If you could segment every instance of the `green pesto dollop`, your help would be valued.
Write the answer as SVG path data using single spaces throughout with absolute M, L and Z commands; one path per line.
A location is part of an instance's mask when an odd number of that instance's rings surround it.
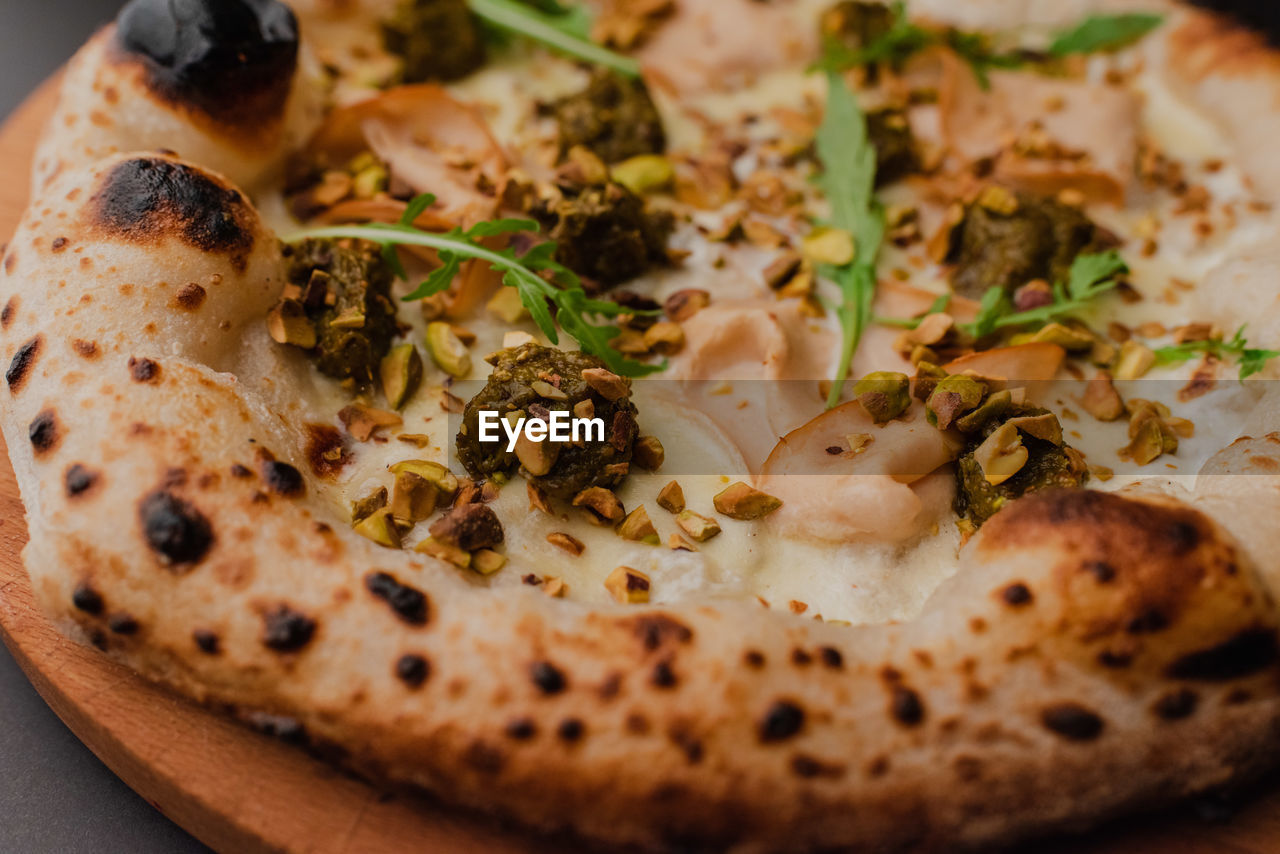
M 921 166 L 916 142 L 906 112 L 900 109 L 887 107 L 866 113 L 868 138 L 875 147 L 877 160 L 876 185 L 881 186 L 888 185 L 920 170 Z
M 968 434 L 966 447 L 956 464 L 956 494 L 953 507 L 960 517 L 980 526 L 1011 501 L 1034 491 L 1051 488 L 1081 487 L 1089 475 L 1080 456 L 1066 445 L 1061 445 L 1023 433 L 1020 438 L 1029 455 L 1027 461 L 1018 472 L 998 485 L 990 484 L 974 454 L 984 440 L 1010 419 L 1019 417 L 1045 415 L 1047 410 L 1024 404 L 1015 404 L 1008 408 L 1000 407 L 998 416 L 990 418 L 984 425 Z
M 484 36 L 479 20 L 470 12 L 466 0 L 401 0 L 391 17 L 382 22 L 382 32 L 385 49 L 402 60 L 401 83 L 456 80 L 473 72 L 482 66 L 486 59 Z
M 583 370 L 604 369 L 604 362 L 592 356 L 529 343 L 518 348 L 502 350 L 490 357 L 494 368 L 485 387 L 467 404 L 456 440 L 458 458 L 472 478 L 489 478 L 496 474 L 511 476 L 520 467 L 516 454 L 507 452 L 507 437 L 500 427 L 501 441 L 480 442 L 480 411 L 494 411 L 500 416 L 517 412 L 534 417 L 560 411 L 602 419 L 605 428 L 603 442 L 596 436 L 580 445 L 559 442 L 557 459 L 546 474 L 528 478 L 552 497 L 568 500 L 589 487 L 615 488 L 623 482 L 628 471 L 638 430 L 637 413 L 626 382 L 626 393 L 611 400 L 591 386 L 583 377 Z M 548 385 L 557 391 L 554 395 L 546 395 Z
M 309 239 L 284 248 L 288 282 L 299 287 L 305 295 L 304 310 L 316 329 L 316 345 L 310 352 L 318 370 L 328 376 L 342 380 L 373 381 L 393 339 L 398 333 L 395 304 L 390 294 L 394 276 L 375 245 L 363 242 Z
M 664 153 L 666 146 L 666 137 L 660 115 L 644 82 L 604 69 L 595 69 L 585 90 L 551 103 L 550 110 L 558 126 L 562 153 L 578 145 L 588 148 L 606 163 L 617 163 L 638 155 Z

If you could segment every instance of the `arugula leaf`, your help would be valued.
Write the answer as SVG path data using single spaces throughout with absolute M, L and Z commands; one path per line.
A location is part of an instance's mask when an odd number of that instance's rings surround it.
M 621 331 L 615 324 L 591 322 L 589 316 L 607 319 L 638 312 L 611 302 L 589 299 L 576 274 L 554 260 L 556 243 L 542 242 L 519 256 L 513 248 L 493 250 L 480 243 L 483 238 L 501 234 L 539 231 L 538 223 L 529 220 L 505 219 L 480 223 L 465 231 L 458 227 L 447 233 L 433 233 L 416 228 L 412 223 L 435 200 L 427 194 L 411 201 L 399 223 L 327 227 L 308 230 L 285 238 L 290 243 L 308 239 L 359 239 L 381 245 L 392 269 L 400 278 L 408 278 L 394 248 L 411 244 L 436 250 L 441 263 L 404 301 L 418 300 L 445 291 L 460 271 L 463 260 L 481 260 L 503 273 L 503 284 L 516 289 L 536 324 L 553 344 L 560 343 L 556 323 L 588 353 L 602 359 L 613 373 L 634 378 L 665 370 L 665 365 L 646 365 L 625 357 L 610 345 Z M 553 317 L 551 305 L 558 309 Z
M 1157 364 L 1168 365 L 1183 363 L 1202 354 L 1211 355 L 1227 362 L 1234 358 L 1239 369 L 1239 379 L 1243 380 L 1263 370 L 1269 361 L 1280 356 L 1280 351 L 1249 347 L 1244 335 L 1245 327 L 1241 325 L 1231 340 L 1211 339 L 1187 342 L 1183 344 L 1157 349 L 1155 353 L 1157 360 Z
M 545 11 L 515 0 L 467 0 L 469 9 L 480 18 L 504 31 L 532 39 L 577 59 L 605 67 L 628 77 L 639 77 L 641 72 L 640 62 L 594 43 L 588 37 L 589 21 L 581 7 L 567 7 L 563 14 Z
M 1128 272 L 1129 268 L 1117 251 L 1111 250 L 1099 254 L 1086 253 L 1077 256 L 1070 269 L 1067 283 L 1055 283 L 1053 290 L 1054 301 L 1048 305 L 1015 313 L 1005 291 L 997 286 L 988 289 L 983 295 L 978 314 L 974 321 L 960 327 L 976 338 L 982 338 L 1004 328 L 1048 323 L 1086 308 L 1099 296 L 1114 289 L 1119 283 L 1118 276 Z
M 839 365 L 828 401 L 828 409 L 837 405 L 860 339 L 870 319 L 876 281 L 876 265 L 885 230 L 884 212 L 874 193 L 877 160 L 875 146 L 869 141 L 866 120 L 855 95 L 838 72 L 828 71 L 827 76 L 828 87 L 824 119 L 815 136 L 816 153 L 823 166 L 816 180 L 831 205 L 830 226 L 846 230 L 854 236 L 855 254 L 852 261 L 839 267 L 825 266 L 819 271 L 839 285 L 843 301 L 836 311 L 843 332 Z
M 1130 13 L 1124 14 L 1091 16 L 1072 29 L 1060 33 L 1051 44 L 1048 51 L 1051 56 L 1058 58 L 1073 54 L 1083 54 L 1120 49 L 1137 41 L 1162 23 L 1163 17 L 1157 14 Z

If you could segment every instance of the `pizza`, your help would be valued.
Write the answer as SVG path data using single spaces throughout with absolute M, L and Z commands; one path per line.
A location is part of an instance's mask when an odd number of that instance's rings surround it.
M 0 421 L 28 515 L 24 559 L 38 601 L 57 626 L 157 682 L 279 737 L 310 745 L 375 782 L 423 787 L 452 803 L 600 844 L 663 850 L 952 850 L 1013 843 L 1245 782 L 1273 766 L 1279 734 L 1280 399 L 1273 389 L 1280 338 L 1276 136 L 1280 60 L 1260 37 L 1217 15 L 1162 0 L 917 0 L 909 7 L 844 0 L 625 0 L 569 5 L 543 0 L 134 0 L 72 60 L 32 169 L 33 201 L 0 264 Z

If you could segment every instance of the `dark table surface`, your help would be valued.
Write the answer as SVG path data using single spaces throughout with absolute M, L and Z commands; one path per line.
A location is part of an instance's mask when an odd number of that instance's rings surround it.
M 33 689 L 0 643 L 0 852 L 7 854 L 133 854 L 202 852 L 207 850 L 124 785 L 57 718 Z M 95 29 L 113 16 L 119 0 L 0 0 L 0 116 L 7 116 L 38 83 L 60 66 Z M 8 181 L 27 181 L 23 164 L 0 164 Z
M 6 650 L 0 644 L 0 852 L 16 854 L 148 854 L 152 852 L 202 852 L 206 849 L 126 787 L 60 722 L 32 688 Z M 40 81 L 57 69 L 96 28 L 113 16 L 120 0 L 0 0 L 0 116 L 7 116 Z M 1270 0 L 1213 0 L 1207 5 L 1238 10 L 1275 32 L 1280 22 L 1280 9 Z M 1 163 L 8 180 L 27 181 L 26 170 Z

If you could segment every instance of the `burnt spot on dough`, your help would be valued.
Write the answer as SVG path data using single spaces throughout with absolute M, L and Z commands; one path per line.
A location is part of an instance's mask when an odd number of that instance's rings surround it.
M 94 360 L 99 354 L 99 350 L 98 345 L 94 341 L 82 339 L 74 339 L 71 343 L 72 348 L 77 355 L 88 360 Z
M 1096 580 L 1101 584 L 1107 584 L 1115 580 L 1116 574 L 1116 570 L 1109 564 L 1104 561 L 1090 560 L 1083 565 L 1083 569 L 1093 575 Z
M 525 717 L 516 719 L 508 723 L 504 730 L 507 737 L 517 741 L 525 741 L 530 740 L 536 736 L 537 730 L 535 722 L 529 718 Z
M 132 0 L 118 16 L 115 33 L 114 54 L 117 61 L 133 61 L 142 65 L 146 86 L 155 96 L 180 108 L 199 111 L 227 132 L 253 137 L 279 121 L 290 92 L 297 63 L 299 36 L 296 18 L 286 5 L 276 0 L 203 0 L 176 4 L 170 0 Z
M 213 545 L 214 535 L 209 520 L 192 504 L 172 494 L 164 487 L 145 496 L 139 504 L 139 515 L 146 543 L 166 566 L 192 565 L 203 559 Z
M 697 764 L 704 758 L 705 750 L 702 740 L 689 730 L 687 725 L 678 722 L 670 727 L 667 734 L 671 742 L 678 747 L 685 756 L 686 760 L 691 764 Z
M 132 636 L 137 634 L 140 628 L 138 621 L 131 615 L 126 612 L 119 612 L 111 615 L 108 619 L 108 627 L 113 634 L 124 636 Z
M 160 366 L 154 361 L 148 358 L 130 357 L 128 367 L 132 379 L 139 383 L 153 383 L 159 380 L 160 372 Z
M 260 733 L 279 740 L 284 743 L 295 746 L 302 746 L 307 744 L 309 739 L 304 726 L 297 719 L 287 716 L 270 714 L 262 712 L 253 712 L 246 715 L 245 719 L 248 724 Z
M 7 330 L 11 325 L 16 315 L 19 299 L 15 294 L 8 300 L 0 311 L 0 327 Z M 5 264 L 7 269 L 10 265 L 10 261 L 14 256 L 10 255 L 6 260 Z
M 420 688 L 426 681 L 430 673 L 429 663 L 423 656 L 415 654 L 404 654 L 397 659 L 394 669 L 396 677 L 409 688 L 414 689 Z
M 99 478 L 98 474 L 77 463 L 69 467 L 64 474 L 64 484 L 66 495 L 70 498 L 76 498 L 87 492 L 95 485 Z
M 581 740 L 585 733 L 585 725 L 582 720 L 575 718 L 569 718 L 560 722 L 557 728 L 557 737 L 564 742 L 572 743 Z
M 12 274 L 17 264 L 17 255 L 15 251 L 9 251 L 4 257 L 4 269 L 6 273 Z
M 530 676 L 533 683 L 542 694 L 550 696 L 563 692 L 567 686 L 567 681 L 562 671 L 550 662 L 539 661 L 532 664 L 530 671 Z
M 351 460 L 345 436 L 336 427 L 320 424 L 307 424 L 305 428 L 307 433 L 307 439 L 304 454 L 313 473 L 321 479 L 333 480 Z
M 11 392 L 15 394 L 21 391 L 42 349 L 44 337 L 37 335 L 19 348 L 11 361 L 6 373 L 6 381 Z
M 766 659 L 764 654 L 757 650 L 747 650 L 744 654 L 743 659 L 744 663 L 748 668 L 756 670 L 763 669 L 766 663 Z
M 894 720 L 906 727 L 914 727 L 920 725 L 925 719 L 925 710 L 923 702 L 916 691 L 901 685 L 895 685 L 891 687 L 890 706 L 890 713 Z
M 264 631 L 261 638 L 264 645 L 277 652 L 287 653 L 298 652 L 310 643 L 316 630 L 316 623 L 310 618 L 287 605 L 282 604 L 263 614 Z
M 1104 721 L 1098 714 L 1080 704 L 1072 702 L 1064 702 L 1045 707 L 1041 713 L 1041 722 L 1050 731 L 1071 741 L 1092 741 L 1100 735 L 1104 728 Z
M 805 722 L 805 714 L 803 708 L 788 700 L 777 700 L 769 707 L 758 726 L 759 740 L 766 743 L 778 742 L 792 738 L 800 732 Z
M 30 424 L 28 428 L 28 437 L 36 456 L 40 457 L 46 455 L 55 449 L 61 437 L 61 431 L 56 414 L 53 410 L 47 409 L 37 415 Z
M 805 667 L 811 664 L 813 659 L 811 654 L 802 648 L 797 647 L 792 650 L 791 657 L 792 663 L 799 667 Z
M 82 581 L 75 589 L 72 594 L 72 604 L 77 610 L 92 616 L 99 616 L 104 612 L 105 604 L 102 595 L 87 581 Z
M 247 202 L 240 192 L 228 187 L 196 168 L 162 158 L 139 157 L 114 165 L 87 206 L 90 225 L 109 237 L 145 245 L 155 245 L 164 238 L 175 237 L 203 252 L 229 255 L 238 271 L 245 269 L 247 257 L 254 245 L 253 216 Z
M 199 309 L 206 300 L 207 292 L 203 287 L 193 282 L 185 285 L 178 290 L 174 297 L 174 307 L 186 311 L 194 311 Z
M 819 647 L 819 655 L 825 667 L 834 670 L 839 670 L 843 668 L 844 664 L 844 659 L 842 653 L 833 647 L 827 646 Z
M 655 651 L 668 643 L 687 644 L 692 640 L 693 634 L 691 629 L 677 620 L 665 614 L 655 613 L 626 618 L 635 635 L 639 638 L 645 651 Z
M 301 497 L 305 492 L 305 483 L 301 474 L 293 465 L 272 460 L 264 460 L 261 466 L 262 478 L 268 489 L 281 496 L 289 498 Z
M 212 656 L 220 654 L 221 650 L 221 641 L 219 636 L 216 632 L 205 629 L 195 629 L 192 634 L 192 639 L 196 646 L 202 653 Z
M 1171 721 L 1181 720 L 1190 717 L 1195 711 L 1198 705 L 1199 699 L 1197 693 L 1184 687 L 1170 692 L 1157 699 L 1152 708 L 1153 713 L 1162 720 Z
M 1016 582 L 1005 587 L 1001 590 L 999 595 L 1003 602 L 1012 607 L 1020 607 L 1028 605 L 1033 601 L 1033 596 L 1029 588 L 1024 583 Z
M 1160 632 L 1169 626 L 1169 619 L 1162 611 L 1156 608 L 1149 608 L 1131 619 L 1126 626 L 1126 631 L 1131 634 L 1150 634 Z
M 664 660 L 657 663 L 651 672 L 650 683 L 656 687 L 662 689 L 667 689 L 674 688 L 678 683 L 678 679 L 669 661 Z
M 51 248 L 54 253 L 59 253 L 65 250 L 69 243 L 68 238 L 60 236 L 54 239 L 51 244 Z
M 797 754 L 791 758 L 790 766 L 793 774 L 803 779 L 813 779 L 818 778 L 837 779 L 843 776 L 845 772 L 845 766 L 835 763 L 828 763 L 806 754 Z
M 1274 664 L 1277 658 L 1277 641 L 1275 629 L 1253 628 L 1243 631 L 1221 644 L 1188 654 L 1176 660 L 1168 669 L 1168 675 L 1175 679 L 1194 681 L 1217 682 L 1228 681 L 1252 675 Z
M 418 626 L 427 624 L 428 619 L 429 604 L 427 597 L 420 590 L 400 582 L 391 574 L 384 572 L 372 572 L 365 577 L 365 587 L 374 596 L 386 602 L 397 616 L 408 624 Z
M 477 740 L 468 746 L 463 755 L 464 763 L 478 772 L 492 777 L 500 773 L 505 763 L 505 756 L 501 749 L 482 741 Z
M 230 473 L 233 478 L 238 479 L 248 479 L 253 477 L 253 471 L 243 464 L 235 463 L 230 468 Z

